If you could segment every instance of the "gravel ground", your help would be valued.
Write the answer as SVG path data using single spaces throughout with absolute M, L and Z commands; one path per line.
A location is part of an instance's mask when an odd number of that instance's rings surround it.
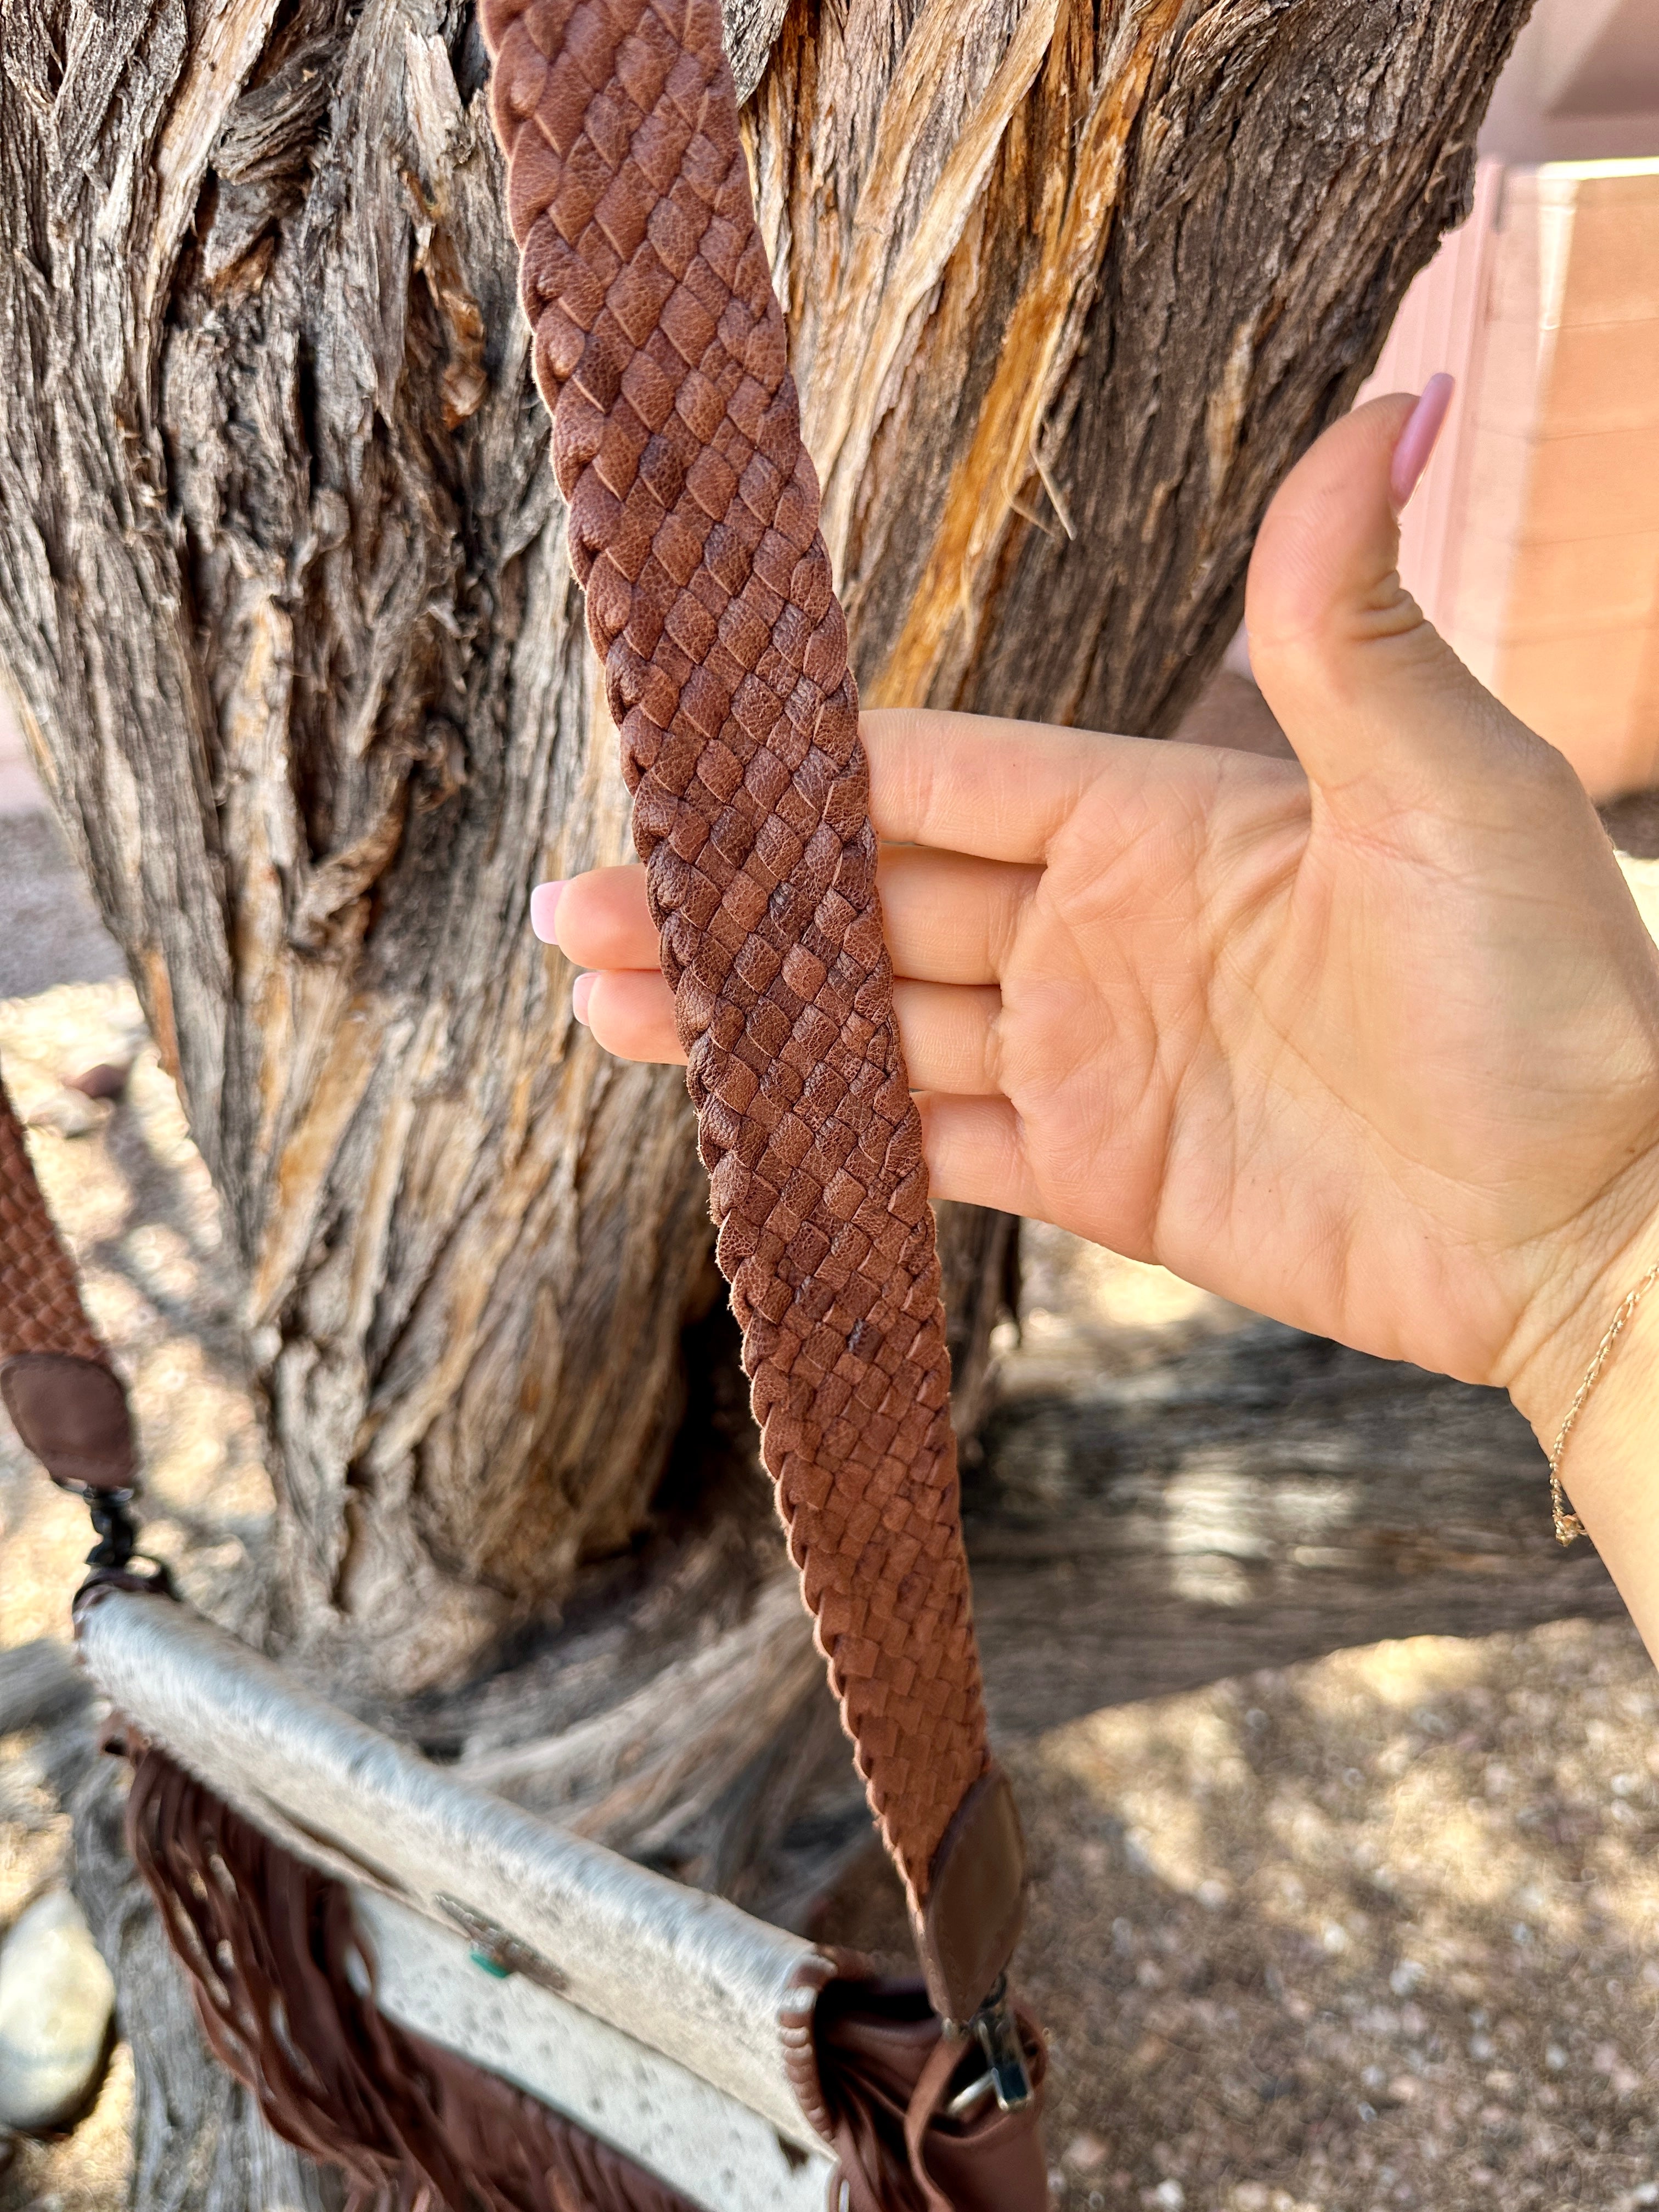
M 1386 2207 L 1586 2207 L 1606 2212 L 1659 2203 L 1659 1680 L 1629 1629 L 1565 1623 L 1520 1636 L 1389 1644 L 1091 1717 L 1015 1749 L 1011 1759 L 1032 1841 L 1036 1881 L 1023 1977 L 1054 2043 L 1050 2139 L 1057 2205 L 1096 2212 L 1380 2212 Z M 0 1005 L 0 1060 L 27 1115 L 48 1195 L 86 1261 L 89 1302 L 132 1378 L 153 1477 L 153 1535 L 198 1602 L 218 1607 L 233 1564 L 263 1539 L 270 1505 L 228 1328 L 232 1294 L 207 1182 L 125 983 L 86 982 Z M 0 1437 L 0 1649 L 59 1632 L 87 1537 L 81 1512 L 40 1481 L 8 1433 Z M 1160 1275 L 1036 1233 L 1030 1357 L 1067 1326 L 1058 1304 L 1085 1299 L 1140 1349 L 1232 1323 L 1231 1312 Z M 112 2212 L 125 2198 L 127 2061 L 119 2049 L 94 2112 L 58 2143 L 21 2146 L 0 2186 L 0 2212 Z M 0 1929 L 61 1868 L 68 1825 L 30 1779 L 28 1739 L 0 1740 Z M 138 1049 L 128 1102 L 112 1111 L 64 1090 L 64 1074 Z M 873 1942 L 892 1929 L 878 1893 L 854 1901 Z
M 1659 2202 L 1659 2130 L 1654 2111 L 1659 2014 L 1659 1874 L 1655 1868 L 1659 1682 L 1632 1631 L 1567 1622 L 1516 1637 L 1389 1644 L 1091 1719 L 1054 1734 L 1016 1762 L 1039 1870 L 1027 1975 L 1055 2041 L 1057 2201 L 1066 2206 L 1382 2212 L 1382 2207 L 1632 2207 Z

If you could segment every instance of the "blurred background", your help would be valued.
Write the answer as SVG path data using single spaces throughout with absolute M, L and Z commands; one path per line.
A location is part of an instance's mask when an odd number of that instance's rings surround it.
M 1416 388 L 1437 368 L 1451 369 L 1461 387 L 1438 453 L 1406 521 L 1401 571 L 1432 619 L 1483 681 L 1571 759 L 1594 796 L 1606 799 L 1659 781 L 1659 6 L 1655 0 L 1542 0 L 1500 82 L 1484 132 L 1474 214 L 1413 285 L 1383 356 L 1373 389 Z

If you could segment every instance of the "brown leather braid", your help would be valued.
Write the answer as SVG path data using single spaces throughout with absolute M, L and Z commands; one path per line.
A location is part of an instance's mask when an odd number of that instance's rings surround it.
M 0 1363 L 19 1354 L 58 1352 L 107 1365 L 109 1357 L 83 1310 L 74 1265 L 58 1236 L 36 1179 L 21 1128 L 3 1085 L 0 1081 Z
M 483 0 L 482 25 L 495 61 L 493 116 L 508 163 L 508 205 L 571 543 L 635 799 L 633 819 L 689 1075 L 764 1454 L 835 1689 L 888 1844 L 918 1904 L 945 1828 L 988 1761 L 961 1528 L 940 1285 L 920 1133 L 892 1014 L 856 699 L 778 307 L 756 223 L 717 0 Z

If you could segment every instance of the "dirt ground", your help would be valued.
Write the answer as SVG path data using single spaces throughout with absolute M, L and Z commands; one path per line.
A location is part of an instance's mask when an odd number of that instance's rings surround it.
M 1382 2212 L 1384 2207 L 1585 2207 L 1611 2212 L 1659 2202 L 1659 1679 L 1628 1628 L 1565 1623 L 1522 1635 L 1389 1644 L 1092 1717 L 1009 1750 L 1033 1846 L 1036 1881 L 1023 1980 L 1053 2038 L 1050 2149 L 1058 2206 L 1111 2212 Z M 26 1115 L 49 1197 L 85 1262 L 89 1301 L 133 1382 L 152 1477 L 151 1542 L 174 1561 L 192 1598 L 222 1612 L 230 1567 L 265 1540 L 270 1507 L 251 1412 L 236 1381 L 230 1285 L 207 1182 L 125 983 L 100 981 L 0 1003 L 0 1063 Z M 0 1436 L 0 1649 L 59 1632 L 87 1539 L 82 1515 L 40 1480 L 8 1432 Z M 1039 1233 L 1032 1246 L 1033 1304 L 1021 1358 L 1038 1358 L 1070 1323 L 1061 1302 L 1090 1301 L 1092 1320 L 1153 1335 L 1231 1325 L 1231 1313 L 1170 1280 Z M 110 2212 L 123 2201 L 128 2073 L 120 2047 L 93 2113 L 58 2143 L 20 2145 L 0 2186 L 1 2212 Z M 0 1929 L 61 1867 L 68 1834 L 23 1735 L 0 1741 Z M 63 1088 L 64 1075 L 138 1050 L 128 1103 L 112 1111 Z

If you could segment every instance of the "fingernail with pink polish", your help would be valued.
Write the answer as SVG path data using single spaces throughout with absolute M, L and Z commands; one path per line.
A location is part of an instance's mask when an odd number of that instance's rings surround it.
M 533 934 L 544 944 L 556 944 L 556 924 L 558 904 L 567 879 L 556 879 L 538 884 L 532 889 L 530 902 L 530 918 Z
M 1443 371 L 1431 377 L 1397 441 L 1391 465 L 1391 495 L 1396 513 L 1403 510 L 1412 496 L 1431 456 L 1443 428 L 1455 388 L 1455 379 Z
M 576 978 L 572 993 L 572 1008 L 575 1019 L 584 1026 L 587 1025 L 587 1009 L 597 976 L 592 973 L 584 973 Z

